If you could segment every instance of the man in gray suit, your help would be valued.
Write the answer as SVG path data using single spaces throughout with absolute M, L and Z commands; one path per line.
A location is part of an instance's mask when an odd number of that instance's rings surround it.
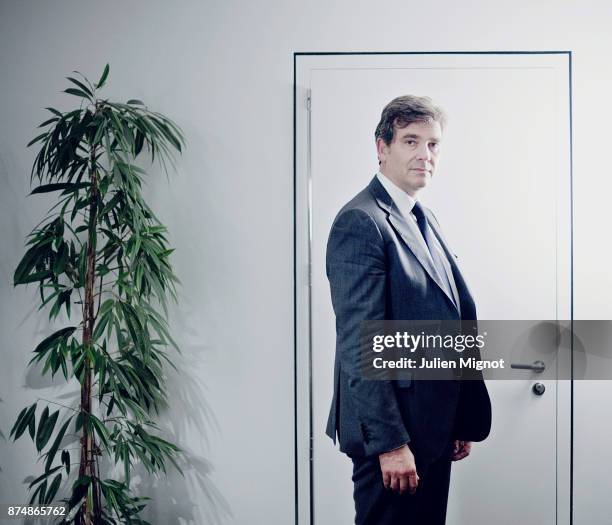
M 352 458 L 356 525 L 436 525 L 445 523 L 451 463 L 470 454 L 471 442 L 484 440 L 490 431 L 491 405 L 484 381 L 435 380 L 367 380 L 360 373 L 360 326 L 366 320 L 477 320 L 474 301 L 434 215 L 417 200 L 418 192 L 430 182 L 436 166 L 445 119 L 443 112 L 427 97 L 403 96 L 393 100 L 384 108 L 375 135 L 380 169 L 369 185 L 344 206 L 335 218 L 328 241 L 326 263 L 336 321 L 337 332 L 333 398 L 326 431 L 335 443 L 337 433 L 341 450 Z

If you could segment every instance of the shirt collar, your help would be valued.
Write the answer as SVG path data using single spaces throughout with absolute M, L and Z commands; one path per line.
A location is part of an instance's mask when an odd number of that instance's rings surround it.
M 389 194 L 404 217 L 410 214 L 417 200 L 400 188 L 387 177 L 379 171 L 376 175 L 378 179 L 385 189 Z

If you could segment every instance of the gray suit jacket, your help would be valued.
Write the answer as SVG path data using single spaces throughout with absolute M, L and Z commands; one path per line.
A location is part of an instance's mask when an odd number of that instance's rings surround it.
M 326 432 L 335 441 L 337 432 L 341 450 L 351 456 L 377 455 L 408 442 L 420 468 L 439 457 L 450 438 L 481 442 L 489 434 L 491 422 L 491 406 L 484 380 L 388 381 L 362 379 L 359 372 L 360 324 L 366 320 L 476 320 L 476 310 L 474 302 L 453 255 L 440 232 L 439 224 L 431 212 L 425 209 L 428 222 L 441 243 L 451 268 L 456 287 L 451 293 L 459 298 L 458 306 L 445 291 L 424 248 L 414 235 L 389 195 L 375 176 L 370 184 L 341 209 L 334 221 L 328 240 L 326 266 L 336 320 L 336 350 L 334 376 L 334 391 Z

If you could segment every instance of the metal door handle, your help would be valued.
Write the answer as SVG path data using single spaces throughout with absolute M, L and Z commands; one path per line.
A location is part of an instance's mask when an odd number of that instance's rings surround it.
M 545 370 L 545 362 L 538 360 L 533 362 L 533 364 L 529 364 L 513 363 L 511 364 L 511 368 L 516 369 L 520 369 L 531 370 L 535 372 L 540 373 Z

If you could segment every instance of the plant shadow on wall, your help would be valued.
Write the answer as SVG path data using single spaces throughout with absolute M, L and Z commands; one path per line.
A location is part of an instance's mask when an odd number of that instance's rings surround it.
M 184 475 L 150 476 L 141 464 L 133 465 L 132 486 L 135 493 L 153 496 L 142 513 L 143 517 L 153 523 L 169 525 L 180 525 L 188 523 L 203 525 L 221 525 L 231 514 L 229 504 L 210 480 L 213 466 L 199 451 L 192 451 L 182 447 L 182 454 L 176 459 Z M 188 433 L 195 433 L 206 444 L 209 431 L 219 429 L 211 408 L 207 405 L 204 386 L 198 379 L 202 373 L 199 369 L 203 367 L 201 356 L 206 349 L 197 343 L 193 338 L 202 338 L 200 333 L 189 334 L 194 330 L 186 317 L 179 317 L 177 322 L 181 340 L 181 358 L 167 372 L 167 387 L 172 394 L 169 400 L 170 409 L 162 411 L 163 420 L 158 424 L 171 440 L 178 442 Z M 56 403 L 66 406 L 77 406 L 80 394 L 78 390 L 71 389 L 56 377 L 41 376 L 41 363 L 30 367 L 26 376 L 25 386 L 38 392 L 39 399 L 49 398 L 48 389 L 67 386 L 68 390 L 61 394 L 52 396 Z M 79 449 L 78 435 L 64 435 L 60 448 L 70 451 Z M 111 471 L 115 465 L 101 457 L 100 467 L 102 471 Z M 26 519 L 24 525 L 35 525 L 37 521 Z M 37 476 L 29 476 L 25 481 L 29 485 Z M 194 504 L 194 494 L 197 500 Z
M 38 127 L 47 129 L 28 144 L 41 146 L 32 167 L 31 182 L 38 182 L 31 193 L 57 196 L 56 202 L 28 237 L 26 251 L 14 273 L 14 285 L 37 284 L 40 309 L 46 311 L 53 329 L 35 348 L 25 381 L 37 390 L 63 383 L 67 391 L 55 400 L 41 398 L 20 412 L 9 435 L 15 440 L 28 434 L 35 446 L 44 471 L 27 480 L 31 503 L 65 502 L 69 512 L 61 522 L 83 524 L 148 523 L 141 515 L 151 502 L 144 492 L 166 484 L 168 497 L 175 497 L 179 517 L 193 520 L 188 488 L 197 483 L 207 493 L 210 523 L 216 523 L 228 507 L 209 481 L 210 464 L 175 444 L 191 421 L 201 434 L 209 411 L 202 401 L 201 386 L 189 376 L 194 368 L 185 367 L 168 325 L 168 299 L 176 303 L 177 278 L 172 268 L 166 229 L 142 197 L 141 189 L 146 173 L 135 161 L 148 154 L 152 163 L 157 158 L 167 175 L 167 161 L 174 167 L 173 151 L 181 152 L 185 142 L 181 130 L 162 114 L 151 111 L 138 99 L 122 104 L 99 98 L 97 91 L 105 85 L 109 71 L 108 64 L 95 86 L 85 77 L 67 77 L 73 85 L 64 91 L 81 99 L 79 108 L 65 113 L 47 107 L 52 116 Z M 182 414 L 181 424 L 167 417 L 169 404 Z M 178 387 L 169 403 L 168 392 L 169 373 Z M 161 521 L 148 509 L 155 522 L 172 523 L 168 517 Z M 58 327 L 58 319 L 66 319 L 70 326 Z M 161 415 L 169 425 L 158 425 Z M 190 355 L 191 367 L 198 358 Z

